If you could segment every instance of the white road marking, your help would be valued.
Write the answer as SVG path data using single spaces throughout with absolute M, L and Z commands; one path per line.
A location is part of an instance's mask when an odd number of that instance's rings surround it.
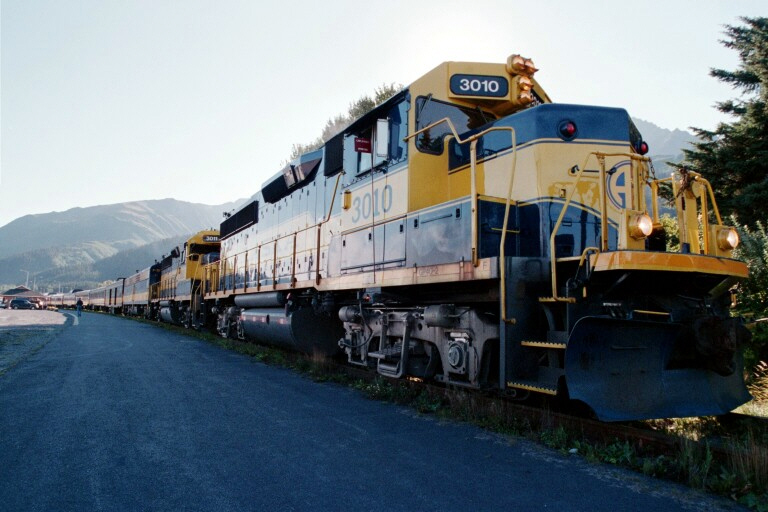
M 74 325 L 79 325 L 79 319 L 75 313 L 67 312 L 62 312 L 62 314 L 69 316 L 71 316 L 74 320 L 73 326 Z

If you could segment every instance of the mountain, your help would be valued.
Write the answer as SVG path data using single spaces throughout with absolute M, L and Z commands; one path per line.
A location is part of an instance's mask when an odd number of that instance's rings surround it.
M 152 241 L 170 237 L 182 233 L 189 233 L 220 224 L 224 210 L 233 208 L 240 204 L 236 202 L 213 206 L 185 202 L 172 199 L 165 199 L 122 203 L 82 208 L 74 208 L 66 211 L 24 216 L 0 228 L 0 259 L 29 251 L 54 247 L 80 246 L 94 261 L 113 254 L 119 250 L 139 246 Z
M 24 216 L 0 228 L 0 283 L 15 285 L 26 279 L 25 271 L 30 273 L 30 285 L 36 284 L 36 289 L 54 289 L 58 291 L 58 287 L 80 287 L 134 272 L 136 263 L 132 263 L 122 272 L 110 273 L 116 266 L 110 264 L 110 259 L 128 250 L 145 247 L 146 267 L 177 244 L 182 243 L 187 236 L 202 229 L 218 227 L 222 219 L 222 212 L 238 207 L 242 201 L 213 206 L 185 202 L 172 199 L 162 199 L 71 209 L 67 211 Z M 157 247 L 152 243 L 166 241 L 168 246 Z M 135 261 L 143 261 L 137 253 Z
M 665 162 L 671 162 L 678 163 L 684 160 L 683 149 L 692 149 L 691 143 L 696 142 L 696 138 L 692 133 L 678 129 L 670 130 L 662 128 L 650 122 L 635 118 L 633 118 L 633 121 L 647 143 L 649 147 L 649 155 L 653 160 L 656 171 L 659 178 L 669 176 L 674 169 Z

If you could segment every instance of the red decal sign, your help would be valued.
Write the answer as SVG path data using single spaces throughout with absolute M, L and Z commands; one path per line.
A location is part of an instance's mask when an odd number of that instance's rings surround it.
M 372 153 L 371 143 L 371 139 L 361 138 L 356 137 L 354 141 L 355 147 L 355 151 L 362 153 Z

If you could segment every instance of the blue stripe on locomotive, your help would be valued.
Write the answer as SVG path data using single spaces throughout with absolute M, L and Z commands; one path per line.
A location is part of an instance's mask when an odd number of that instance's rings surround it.
M 541 142 L 551 142 L 551 139 L 559 137 L 559 126 L 566 120 L 574 121 L 577 127 L 576 135 L 566 144 L 592 144 L 596 141 L 615 141 L 620 145 L 625 146 L 629 144 L 630 134 L 630 119 L 626 110 L 618 108 L 557 104 L 543 104 L 506 117 L 462 135 L 463 138 L 492 126 L 508 126 L 514 128 L 518 147 L 541 140 Z M 509 133 L 502 131 L 495 131 L 487 134 L 478 141 L 477 150 L 479 158 L 489 158 L 511 149 L 511 139 Z M 449 168 L 454 169 L 470 164 L 470 143 L 459 144 L 453 139 L 449 146 Z
M 410 216 L 405 223 L 406 246 L 404 266 L 424 266 L 470 259 L 471 218 L 469 201 L 465 200 L 423 213 Z M 510 208 L 505 254 L 510 257 L 549 257 L 549 237 L 563 206 L 562 198 L 539 198 Z M 585 247 L 600 246 L 600 222 L 595 212 L 580 205 L 570 205 L 555 240 L 557 257 L 579 256 Z M 497 202 L 478 201 L 478 253 L 480 258 L 499 256 L 505 204 Z M 609 248 L 615 249 L 617 241 L 617 229 L 612 224 L 609 228 Z M 390 241 L 385 238 L 384 246 Z
M 564 200 L 545 196 L 510 208 L 505 245 L 505 256 L 540 257 L 549 257 L 549 241 L 552 230 L 562 210 Z M 555 239 L 556 257 L 579 256 L 586 247 L 600 246 L 600 221 L 596 212 L 581 205 L 570 204 Z M 480 259 L 499 255 L 504 214 L 506 205 L 498 202 L 480 201 L 478 205 L 478 251 Z M 609 225 L 609 249 L 614 250 L 617 245 L 618 232 L 615 225 Z

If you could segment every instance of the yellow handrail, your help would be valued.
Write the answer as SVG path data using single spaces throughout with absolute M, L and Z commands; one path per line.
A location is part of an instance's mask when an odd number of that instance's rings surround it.
M 256 248 L 257 252 L 257 269 L 258 275 L 256 291 L 261 291 L 261 281 L 262 247 L 274 243 L 273 251 L 272 288 L 276 290 L 277 284 L 276 280 L 277 270 L 277 242 L 293 236 L 293 246 L 291 278 L 291 287 L 296 283 L 296 274 L 295 267 L 297 259 L 296 250 L 297 246 L 296 241 L 299 231 L 308 231 L 313 228 L 317 229 L 317 257 L 315 281 L 319 284 L 320 280 L 320 245 L 321 241 L 320 230 L 322 225 L 330 221 L 341 176 L 345 173 L 341 171 L 337 176 L 331 201 L 326 214 L 315 226 L 284 235 L 264 243 L 259 244 Z M 213 273 L 215 267 L 220 271 L 216 274 L 226 277 L 231 272 L 233 276 L 237 269 L 237 258 L 244 255 L 246 263 L 246 273 L 248 269 L 248 252 L 253 249 L 247 249 L 208 265 Z M 243 287 L 247 292 L 247 274 Z M 212 291 L 219 292 L 218 282 Z M 235 262 L 231 265 L 227 264 L 230 257 Z M 233 284 L 232 291 L 236 291 L 238 287 Z M 225 284 L 221 291 L 228 290 Z M 266 258 L 265 262 L 270 261 Z
M 579 169 L 571 190 L 566 199 L 550 236 L 550 245 L 552 300 L 558 302 L 575 302 L 575 298 L 569 297 L 559 297 L 557 291 L 557 258 L 555 252 L 555 238 L 573 198 L 591 157 L 595 156 L 600 166 L 598 185 L 599 189 L 601 233 L 600 250 L 607 251 L 608 247 L 608 225 L 607 202 L 607 192 L 605 184 L 606 171 L 605 162 L 605 157 L 628 157 L 632 161 L 650 161 L 650 158 L 631 153 L 606 153 L 595 151 L 586 155 L 583 165 Z M 581 255 L 583 260 L 587 251 Z
M 492 127 L 470 136 L 465 139 L 460 138 L 450 118 L 445 117 L 402 139 L 406 141 L 442 123 L 447 124 L 454 139 L 461 144 L 470 142 L 470 174 L 471 226 L 471 257 L 473 266 L 478 267 L 479 259 L 477 243 L 478 237 L 478 204 L 477 181 L 477 141 L 486 134 L 495 131 L 510 131 L 512 144 L 512 164 L 506 197 L 505 212 L 501 237 L 499 259 L 500 286 L 502 321 L 508 323 L 514 323 L 515 319 L 506 318 L 506 288 L 505 247 L 509 213 L 511 207 L 517 156 L 516 132 L 513 127 L 505 126 Z
M 502 321 L 506 323 L 515 323 L 515 319 L 507 318 L 506 301 L 506 255 L 505 251 L 506 237 L 508 230 L 508 222 L 510 207 L 511 209 L 512 196 L 516 167 L 517 156 L 516 139 L 516 131 L 511 127 L 502 127 L 508 129 L 511 133 L 513 153 L 512 156 L 512 165 L 507 193 L 504 218 L 500 244 L 500 261 L 499 263 L 500 271 L 501 291 L 500 289 L 501 301 Z M 474 145 L 472 154 L 475 154 Z
M 472 135 L 465 139 L 461 139 L 450 118 L 445 117 L 407 136 L 402 140 L 406 141 L 434 127 L 444 123 L 448 125 L 453 138 L 460 144 L 464 144 L 470 141 L 470 175 L 471 225 L 471 257 L 473 266 L 477 267 L 479 263 L 478 250 L 477 245 L 478 215 L 477 173 L 476 168 L 477 164 L 476 145 L 478 140 L 488 133 L 495 131 L 510 131 L 512 135 L 513 164 L 512 173 L 510 180 L 510 192 L 514 175 L 516 159 L 516 140 L 514 128 L 504 126 L 496 127 L 492 127 Z M 509 199 L 508 197 L 507 210 L 509 206 Z
M 674 177 L 659 179 L 651 181 L 653 212 L 653 222 L 659 222 L 658 211 L 658 183 L 671 182 L 676 198 L 676 206 L 681 249 L 684 243 L 691 244 L 696 243 L 696 253 L 702 252 L 708 255 L 710 254 L 709 234 L 709 203 L 711 203 L 712 212 L 718 225 L 722 225 L 722 220 L 720 214 L 710 182 L 694 171 L 686 171 L 686 175 L 690 178 L 687 183 L 699 182 L 707 191 L 701 195 L 701 215 L 703 248 L 699 246 L 698 236 L 693 236 L 693 229 L 689 226 L 698 215 L 698 208 L 696 202 L 696 197 L 685 197 L 685 190 L 689 185 L 675 181 Z M 694 205 L 694 213 L 690 213 L 682 203 Z M 698 235 L 698 226 L 696 226 L 696 235 Z M 689 238 L 696 238 L 690 241 Z

